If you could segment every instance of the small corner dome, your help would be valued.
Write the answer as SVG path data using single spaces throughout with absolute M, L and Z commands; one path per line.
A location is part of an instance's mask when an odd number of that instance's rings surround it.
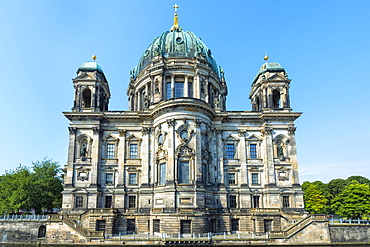
M 159 37 L 155 38 L 149 46 L 144 52 L 140 59 L 138 64 L 135 68 L 135 73 L 137 77 L 150 63 L 153 59 L 158 56 L 169 57 L 185 57 L 190 58 L 203 57 L 207 61 L 209 65 L 218 76 L 219 73 L 217 64 L 213 56 L 211 51 L 200 38 L 197 37 L 193 32 L 189 31 L 183 31 L 181 28 L 170 31 L 166 31 L 162 33 Z
M 77 73 L 81 71 L 98 71 L 102 73 L 103 73 L 102 67 L 96 62 L 95 61 L 93 62 L 85 62 L 78 68 Z
M 285 72 L 285 70 L 279 63 L 275 62 L 271 63 L 267 62 L 263 64 L 258 72 L 255 77 L 253 81 L 253 83 L 255 83 L 259 76 L 264 73 L 267 72 Z

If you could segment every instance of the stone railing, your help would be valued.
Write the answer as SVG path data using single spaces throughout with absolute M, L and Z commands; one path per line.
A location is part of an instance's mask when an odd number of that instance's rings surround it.
M 251 214 L 280 214 L 280 209 L 276 208 L 251 208 L 250 211 Z
M 0 216 L 0 220 L 13 220 L 17 221 L 26 220 L 32 221 L 30 220 L 37 221 L 45 221 L 49 219 L 49 215 L 27 215 L 7 214 L 8 215 L 4 215 Z

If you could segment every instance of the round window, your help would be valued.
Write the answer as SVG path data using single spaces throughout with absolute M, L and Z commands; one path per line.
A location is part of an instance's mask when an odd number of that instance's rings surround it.
M 163 144 L 164 140 L 164 138 L 162 134 L 161 133 L 158 137 L 158 142 L 159 144 Z
M 180 137 L 183 139 L 187 139 L 188 138 L 188 134 L 187 130 L 182 130 L 180 133 Z
M 182 43 L 182 38 L 181 37 L 177 37 L 176 40 L 177 43 L 180 44 Z

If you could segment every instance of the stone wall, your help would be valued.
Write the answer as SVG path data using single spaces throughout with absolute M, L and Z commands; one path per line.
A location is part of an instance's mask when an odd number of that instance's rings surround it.
M 345 225 L 341 224 L 343 225 L 329 225 L 330 238 L 332 243 L 347 243 L 351 242 L 358 243 L 363 243 L 370 242 L 370 225 L 356 225 L 350 224 L 352 225 Z
M 33 242 L 38 241 L 38 236 L 39 230 L 41 226 L 46 226 L 47 221 L 33 221 L 27 220 L 23 221 L 7 220 L 3 220 L 5 221 L 0 221 L 0 242 Z

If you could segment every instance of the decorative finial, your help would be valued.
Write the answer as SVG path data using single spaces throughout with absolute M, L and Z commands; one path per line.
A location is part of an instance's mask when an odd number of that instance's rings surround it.
M 173 31 L 179 29 L 178 18 L 177 9 L 180 7 L 176 4 L 173 6 L 174 10 L 174 23 L 171 29 L 171 31 Z
M 269 55 L 268 57 L 267 52 L 265 52 L 264 60 L 267 62 L 269 58 Z
M 94 63 L 97 58 L 97 56 L 96 55 L 92 55 L 92 59 L 94 60 Z

